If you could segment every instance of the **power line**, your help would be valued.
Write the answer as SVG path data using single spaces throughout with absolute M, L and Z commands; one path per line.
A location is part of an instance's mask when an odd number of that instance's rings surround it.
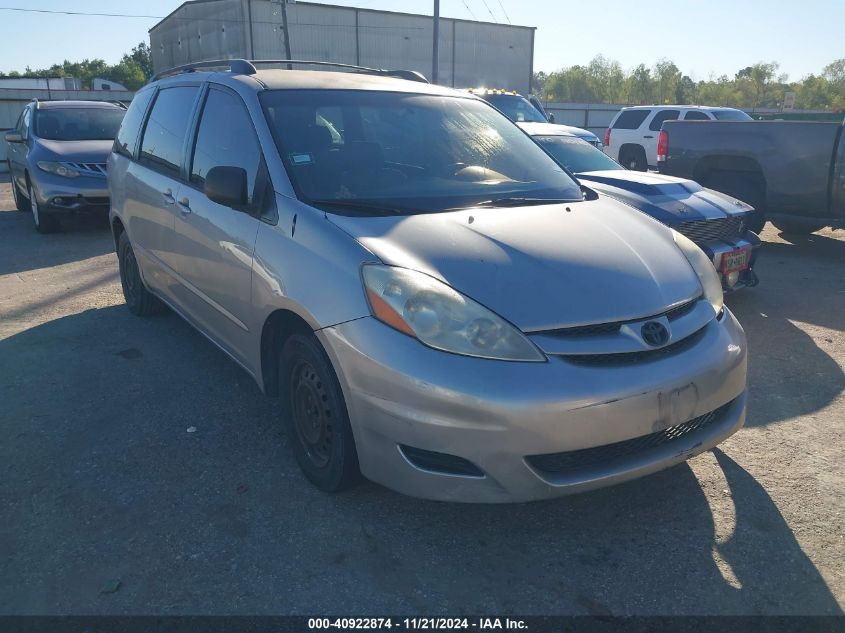
M 498 21 L 486 1 L 487 0 L 482 0 L 482 2 L 487 9 L 487 10 L 494 22 L 498 23 Z
M 156 15 L 136 14 L 101 13 L 37 9 L 14 7 L 0 7 L 0 10 L 15 11 L 19 12 L 92 17 L 137 18 L 162 20 L 168 17 L 168 20 L 190 22 L 241 23 L 248 23 L 248 20 L 233 18 L 229 19 L 196 17 L 182 18 L 175 16 L 160 16 Z M 291 22 L 291 24 L 299 26 L 317 26 L 323 28 L 354 29 L 380 29 L 397 30 L 397 27 L 391 26 L 363 25 L 351 25 L 298 22 Z M 253 24 L 268 24 L 281 27 L 280 21 L 258 20 L 252 20 Z M 424 30 L 423 27 L 401 27 L 401 30 Z
M 466 0 L 462 0 L 463 3 L 465 7 L 473 19 L 473 20 L 477 20 L 476 16 L 469 6 Z
M 498 3 L 503 13 L 509 24 L 513 24 L 512 23 L 503 5 L 502 0 L 498 0 Z

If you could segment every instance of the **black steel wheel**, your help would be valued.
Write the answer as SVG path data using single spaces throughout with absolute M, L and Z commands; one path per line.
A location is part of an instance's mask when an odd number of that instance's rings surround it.
M 118 242 L 118 259 L 121 284 L 126 303 L 131 312 L 138 316 L 147 316 L 161 311 L 162 305 L 159 299 L 149 292 L 144 285 L 133 249 L 125 231 L 120 236 Z
M 297 462 L 308 479 L 321 490 L 332 492 L 349 488 L 359 480 L 357 453 L 346 407 L 337 377 L 326 354 L 312 333 L 297 333 L 290 336 L 284 345 L 280 355 L 279 390 L 283 420 Z

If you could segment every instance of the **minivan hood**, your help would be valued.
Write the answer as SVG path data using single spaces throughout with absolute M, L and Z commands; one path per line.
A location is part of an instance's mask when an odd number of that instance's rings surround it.
M 38 144 L 46 151 L 54 155 L 57 160 L 82 163 L 105 163 L 114 142 L 110 140 L 61 141 L 44 139 L 38 139 Z
M 747 213 L 751 207 L 725 194 L 705 188 L 691 180 L 657 174 L 620 169 L 586 172 L 577 174 L 578 179 L 596 191 L 625 202 L 665 223 L 672 225 L 691 220 L 709 220 Z
M 606 197 L 590 201 L 509 208 L 487 208 L 397 217 L 356 217 L 328 215 L 329 219 L 361 243 L 384 263 L 408 268 L 430 274 L 496 312 L 526 332 L 639 318 L 658 314 L 670 306 L 700 295 L 701 289 L 697 277 L 673 240 L 670 230 L 650 218 Z

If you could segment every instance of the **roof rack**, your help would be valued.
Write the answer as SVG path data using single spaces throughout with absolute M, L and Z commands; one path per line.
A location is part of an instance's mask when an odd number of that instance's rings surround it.
M 257 72 L 256 65 L 267 65 L 271 64 L 278 65 L 287 64 L 289 69 L 291 64 L 323 66 L 351 69 L 362 73 L 399 78 L 424 83 L 429 83 L 425 76 L 416 71 L 406 70 L 396 70 L 380 69 L 334 62 L 287 59 L 249 60 L 239 59 L 225 59 L 221 60 L 211 60 L 182 65 L 159 72 L 152 77 L 151 82 L 167 77 L 184 73 L 190 73 L 200 69 L 226 67 L 234 74 L 252 75 Z
M 173 75 L 193 72 L 199 69 L 208 68 L 228 67 L 232 73 L 237 74 L 251 75 L 257 72 L 255 67 L 248 61 L 241 59 L 225 59 L 221 60 L 212 60 L 196 62 L 175 67 L 159 72 L 152 77 L 151 81 L 155 81 Z
M 118 100 L 111 100 L 108 102 L 119 107 L 123 109 L 123 110 L 127 110 L 128 109 L 126 104 Z
M 250 60 L 251 64 L 255 65 L 278 64 L 285 64 L 289 65 L 296 64 L 305 65 L 326 66 L 356 70 L 362 73 L 399 78 L 424 83 L 429 83 L 425 76 L 416 71 L 397 69 L 395 70 L 374 68 L 356 65 L 323 61 L 316 61 L 289 59 L 271 59 L 267 60 Z

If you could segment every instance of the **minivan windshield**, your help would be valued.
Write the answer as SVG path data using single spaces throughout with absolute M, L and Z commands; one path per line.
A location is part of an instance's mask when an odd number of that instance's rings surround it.
M 620 170 L 624 168 L 594 146 L 576 137 L 557 135 L 533 136 L 536 141 L 554 157 L 556 161 L 574 173 L 579 173 L 608 170 Z
M 115 108 L 83 108 L 52 108 L 40 110 L 36 110 L 35 123 L 35 132 L 37 136 L 48 140 L 67 141 L 90 140 L 113 140 L 117 133 L 126 110 Z
M 488 206 L 512 206 L 582 200 L 581 187 L 512 122 L 485 103 L 473 98 L 372 91 L 332 90 L 276 90 L 260 94 L 265 115 L 298 196 L 306 202 L 332 213 L 354 214 L 417 213 L 444 211 L 484 204 Z

